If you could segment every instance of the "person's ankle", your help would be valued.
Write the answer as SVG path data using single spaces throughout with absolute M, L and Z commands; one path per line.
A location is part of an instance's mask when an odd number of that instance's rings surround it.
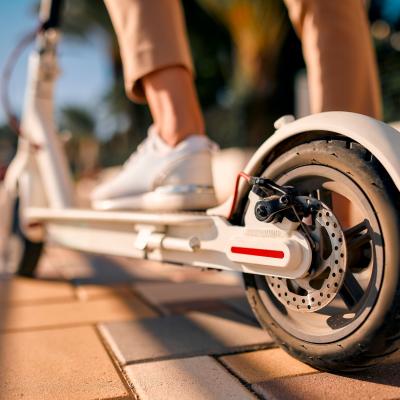
M 192 123 L 190 124 L 177 124 L 172 126 L 162 127 L 157 127 L 157 132 L 158 130 L 160 136 L 169 146 L 174 147 L 178 145 L 181 142 L 185 140 L 190 136 L 195 135 L 205 135 L 205 131 L 204 124 L 200 123 Z
M 205 134 L 203 133 L 194 132 L 192 131 L 193 132 L 181 133 L 175 133 L 168 135 L 169 134 L 165 135 L 160 134 L 160 136 L 163 140 L 165 142 L 171 147 L 175 147 L 180 143 L 185 140 L 189 137 L 193 135 L 198 135 L 205 136 Z

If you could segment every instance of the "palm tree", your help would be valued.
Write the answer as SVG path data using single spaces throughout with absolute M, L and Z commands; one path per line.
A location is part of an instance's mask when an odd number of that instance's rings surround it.
M 267 108 L 268 99 L 275 94 L 277 79 L 277 65 L 280 52 L 288 31 L 288 19 L 281 0 L 198 0 L 200 4 L 219 20 L 223 23 L 230 33 L 234 46 L 234 68 L 232 85 L 234 100 L 234 107 L 239 117 L 236 143 L 243 145 L 250 144 L 255 145 L 265 138 L 261 136 L 271 125 L 270 113 Z
M 278 56 L 288 29 L 287 21 L 284 8 L 281 0 L 198 0 L 207 10 L 214 15 L 226 26 L 230 33 L 235 47 L 235 59 L 234 63 L 236 70 L 234 77 L 234 86 L 238 95 L 254 92 L 264 93 L 270 91 L 269 87 L 273 85 Z

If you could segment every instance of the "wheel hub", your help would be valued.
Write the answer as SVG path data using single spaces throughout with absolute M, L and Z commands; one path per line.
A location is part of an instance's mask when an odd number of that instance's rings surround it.
M 279 301 L 286 307 L 293 310 L 303 312 L 315 312 L 327 306 L 335 297 L 342 286 L 345 277 L 347 261 L 347 255 L 345 238 L 341 227 L 337 219 L 333 213 L 325 204 L 321 202 L 321 208 L 316 215 L 311 234 L 311 236 L 317 245 L 317 250 L 313 252 L 313 263 L 308 275 L 303 278 L 294 280 L 270 276 L 266 279 L 270 290 Z

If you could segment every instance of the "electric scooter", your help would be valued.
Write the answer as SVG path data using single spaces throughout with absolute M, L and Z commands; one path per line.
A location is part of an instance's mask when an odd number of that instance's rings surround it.
M 200 212 L 165 212 L 100 211 L 76 208 L 73 188 L 64 151 L 53 121 L 53 87 L 58 74 L 56 47 L 59 39 L 60 1 L 43 1 L 41 8 L 41 26 L 36 36 L 37 48 L 30 57 L 28 82 L 17 153 L 8 170 L 4 182 L 7 198 L 3 211 L 2 265 L 14 262 L 17 274 L 33 276 L 45 242 L 76 250 L 152 260 L 202 268 L 242 273 L 248 300 L 257 319 L 281 347 L 296 358 L 321 370 L 350 371 L 366 368 L 377 363 L 400 347 L 400 265 L 399 254 L 400 234 L 399 197 L 400 183 L 400 134 L 388 125 L 368 117 L 346 112 L 330 112 L 310 116 L 297 120 L 286 115 L 275 123 L 276 131 L 256 152 L 238 177 L 231 198 L 216 208 Z M 19 258 L 10 249 L 15 231 L 22 239 Z M 13 229 L 13 212 L 18 214 L 19 225 Z

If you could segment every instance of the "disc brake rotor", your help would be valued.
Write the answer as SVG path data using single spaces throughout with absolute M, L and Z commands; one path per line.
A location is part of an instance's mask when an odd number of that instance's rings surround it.
M 294 280 L 271 276 L 266 279 L 269 287 L 271 291 L 280 302 L 286 307 L 290 309 L 302 312 L 314 312 L 325 307 L 333 300 L 340 289 L 344 281 L 346 271 L 347 259 L 347 255 L 345 239 L 343 232 L 337 219 L 332 212 L 325 204 L 321 203 L 322 207 L 315 219 L 315 227 L 311 234 L 312 238 L 318 245 L 318 251 L 314 252 L 313 257 L 314 261 L 311 269 L 309 275 L 303 278 Z

